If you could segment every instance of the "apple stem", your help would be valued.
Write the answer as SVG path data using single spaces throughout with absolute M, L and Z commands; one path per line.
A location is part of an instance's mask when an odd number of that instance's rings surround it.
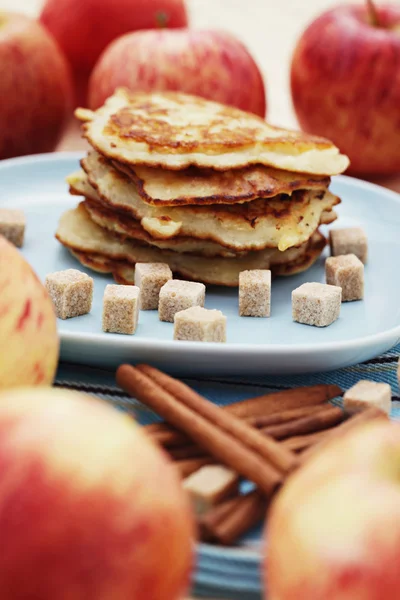
M 367 4 L 367 7 L 369 12 L 371 24 L 376 27 L 380 27 L 380 20 L 379 22 L 378 12 L 374 3 L 373 0 L 366 0 Z

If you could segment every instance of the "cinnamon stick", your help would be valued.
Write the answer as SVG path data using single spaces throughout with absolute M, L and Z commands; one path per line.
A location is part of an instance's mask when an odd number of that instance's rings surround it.
M 245 418 L 245 421 L 255 427 L 260 429 L 262 428 L 285 423 L 311 415 L 315 415 L 326 408 L 327 404 L 323 404 L 319 405 L 315 405 L 283 410 L 269 415 L 262 415 L 254 417 Z
M 272 436 L 274 439 L 279 440 L 286 439 L 293 436 L 302 435 L 309 433 L 314 433 L 340 423 L 344 417 L 344 413 L 341 408 L 330 405 L 314 414 L 290 421 L 286 423 L 275 425 L 261 429 L 263 434 Z
M 281 418 L 276 419 L 279 423 L 260 430 L 265 435 L 269 435 L 275 439 L 282 440 L 296 436 L 313 434 L 321 430 L 325 430 L 332 427 L 343 420 L 344 416 L 344 412 L 339 407 L 335 407 L 331 405 L 324 405 L 315 407 L 308 407 L 308 416 L 293 420 L 280 422 Z M 205 451 L 200 449 L 196 444 L 189 444 L 175 448 L 166 449 L 171 457 L 176 460 L 181 459 L 188 459 L 194 457 L 200 457 L 208 455 Z M 295 409 L 267 417 L 273 421 L 276 416 L 298 414 L 302 414 L 305 409 Z M 307 442 L 302 445 L 305 448 L 313 443 L 309 440 L 308 445 Z M 289 445 L 284 445 L 285 448 L 294 449 Z M 259 423 L 264 422 L 261 418 Z
M 149 369 L 143 366 L 140 370 L 129 365 L 122 365 L 117 372 L 117 382 L 126 391 L 151 408 L 166 420 L 176 427 L 182 430 L 216 459 L 235 470 L 238 474 L 249 479 L 258 485 L 260 489 L 269 494 L 282 482 L 282 472 L 274 466 L 252 448 L 247 445 L 246 435 L 236 435 L 243 427 L 263 440 L 267 439 L 251 428 L 233 417 L 223 412 L 220 408 L 210 404 L 213 410 L 209 411 L 204 405 L 209 403 L 204 399 L 200 397 L 201 401 L 193 404 L 194 409 L 190 406 L 191 402 L 187 404 L 177 399 L 176 392 L 172 395 L 167 389 L 166 385 L 159 386 L 160 379 L 150 368 L 153 378 L 148 377 Z M 278 463 L 292 469 L 296 464 L 296 459 L 294 454 L 278 445 L 272 440 L 266 440 L 270 443 L 259 447 L 267 447 L 270 452 L 270 457 L 275 459 L 274 464 Z M 208 420 L 204 416 L 212 414 L 212 419 Z M 235 427 L 238 422 L 241 427 Z
M 169 455 L 172 459 L 176 461 L 202 457 L 207 456 L 206 452 L 196 444 L 187 444 L 189 445 L 166 449 Z
M 230 545 L 236 541 L 240 536 L 260 522 L 267 512 L 268 499 L 256 490 L 249 493 L 227 501 L 217 506 L 200 519 L 200 534 L 203 541 L 210 541 L 219 543 L 225 545 Z
M 148 377 L 160 387 L 160 389 L 165 390 L 179 401 L 183 405 L 192 410 L 198 415 L 207 420 L 220 430 L 229 434 L 257 453 L 261 457 L 265 459 L 277 469 L 283 473 L 290 472 L 297 464 L 296 458 L 293 453 L 281 447 L 271 438 L 267 435 L 263 435 L 233 415 L 224 411 L 219 407 L 210 402 L 183 383 L 148 365 L 139 365 L 137 370 Z M 229 447 L 225 453 L 229 454 Z M 185 432 L 190 435 L 190 431 Z
M 227 406 L 222 407 L 224 411 L 234 414 L 240 418 L 249 419 L 249 422 L 258 418 L 265 419 L 277 413 L 282 413 L 289 410 L 297 409 L 301 410 L 320 405 L 334 398 L 343 394 L 342 389 L 334 385 L 321 385 L 302 387 L 264 395 L 237 402 Z M 177 446 L 182 444 L 188 443 L 188 437 L 167 424 L 160 424 L 156 430 L 150 426 L 146 426 L 145 429 L 148 433 L 154 434 L 154 439 L 160 444 L 167 447 Z M 267 425 L 272 423 L 264 423 Z
M 218 541 L 213 532 L 214 527 L 220 522 L 222 522 L 231 511 L 235 510 L 239 503 L 243 500 L 243 496 L 239 492 L 236 496 L 221 503 L 216 506 L 205 515 L 203 515 L 197 522 L 200 539 L 205 542 L 215 543 Z
M 324 430 L 309 434 L 296 436 L 288 438 L 282 441 L 282 445 L 286 447 L 295 452 L 300 452 L 305 450 L 309 448 L 317 443 L 321 441 L 331 432 L 333 428 L 331 428 Z
M 263 415 L 252 417 L 247 417 L 243 419 L 248 424 L 259 429 L 268 426 L 276 424 L 285 423 L 294 419 L 314 414 L 325 408 L 326 404 L 321 404 L 280 411 L 269 415 Z M 153 440 L 160 445 L 170 449 L 190 444 L 191 440 L 184 434 L 164 423 L 164 428 L 159 427 L 149 429 L 150 425 L 145 427 L 146 432 L 150 434 Z M 231 405 L 222 408 L 228 412 Z
M 243 418 L 247 417 L 264 416 L 280 411 L 307 406 L 322 404 L 330 400 L 343 394 L 343 390 L 339 387 L 335 385 L 324 385 L 320 385 L 291 389 L 252 398 L 235 403 L 228 407 L 230 413 Z

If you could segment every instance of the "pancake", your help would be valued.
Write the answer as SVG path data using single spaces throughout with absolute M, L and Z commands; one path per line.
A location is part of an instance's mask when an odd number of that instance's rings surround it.
M 326 175 L 333 175 L 343 172 L 349 166 L 349 160 L 328 140 L 298 132 L 271 126 L 258 116 L 198 97 L 176 92 L 132 93 L 125 89 L 119 89 L 96 112 L 78 108 L 76 115 L 81 121 L 86 121 L 83 126 L 84 135 L 92 146 L 108 157 L 127 164 L 178 170 L 193 166 L 210 168 L 223 171 L 255 164 L 261 164 L 288 171 Z
M 129 263 L 121 261 L 120 263 L 111 259 L 107 259 L 106 257 L 99 255 L 82 252 L 75 250 L 70 250 L 70 253 L 83 265 L 98 273 L 104 274 L 108 274 L 113 273 L 116 269 L 123 268 L 132 267 Z
M 67 179 L 73 193 L 82 193 L 93 200 L 102 202 L 114 210 L 125 212 L 138 221 L 151 237 L 164 240 L 180 236 L 212 241 L 237 252 L 276 247 L 282 251 L 307 241 L 320 224 L 322 215 L 330 210 L 341 201 L 329 192 L 317 191 L 298 191 L 289 196 L 284 195 L 271 199 L 261 199 L 231 206 L 220 205 L 173 207 L 152 206 L 142 201 L 133 182 L 110 165 L 100 154 L 92 152 L 82 162 L 88 179 L 96 194 L 89 192 L 84 172 L 75 173 Z
M 134 285 L 134 265 L 125 261 L 117 261 L 105 258 L 104 256 L 92 253 L 70 250 L 71 254 L 84 266 L 89 268 L 99 273 L 106 274 L 111 273 L 117 283 L 127 285 Z M 300 273 L 311 267 L 320 255 L 325 245 L 325 241 L 322 235 L 318 232 L 316 232 L 298 257 L 287 263 L 270 265 L 274 276 L 288 276 Z M 211 279 L 203 282 L 209 285 L 223 285 L 226 287 L 237 287 L 239 275 L 236 270 L 231 270 L 223 276 L 224 283 L 221 283 L 220 273 L 216 266 L 208 278 Z M 195 278 L 191 269 L 188 270 L 181 266 L 181 270 L 173 271 L 177 274 L 198 282 L 200 280 Z
M 138 221 L 120 213 L 117 213 L 96 202 L 86 199 L 83 204 L 90 217 L 96 224 L 112 232 L 129 239 L 129 238 L 149 244 L 161 249 L 169 249 L 177 252 L 192 253 L 198 255 L 211 257 L 220 256 L 227 258 L 235 257 L 246 254 L 246 252 L 233 252 L 216 243 L 188 238 L 184 238 L 179 236 L 165 241 L 154 239 L 143 229 Z M 323 213 L 321 222 L 325 224 L 332 222 L 338 217 L 333 210 L 327 213 Z
M 292 274 L 308 268 L 319 256 L 325 245 L 325 239 L 319 232 L 315 232 L 310 241 L 298 248 L 293 248 L 283 253 L 276 250 L 267 250 L 250 253 L 242 257 L 229 259 L 200 257 L 169 251 L 164 251 L 121 239 L 95 224 L 90 218 L 84 207 L 80 205 L 75 209 L 69 210 L 61 216 L 56 236 L 63 245 L 74 252 L 79 259 L 88 266 L 91 260 L 95 269 L 104 272 L 109 268 L 118 281 L 128 282 L 127 273 L 132 273 L 132 266 L 137 262 L 167 262 L 172 271 L 192 280 L 219 285 L 234 286 L 238 284 L 239 273 L 244 270 L 269 268 L 277 274 Z M 85 255 L 88 262 L 84 262 Z
M 160 240 L 152 238 L 142 227 L 138 221 L 126 215 L 113 211 L 101 204 L 92 200 L 86 199 L 83 204 L 91 219 L 100 226 L 126 238 L 129 238 L 152 245 L 160 249 L 169 249 L 177 252 L 192 253 L 203 256 L 221 256 L 227 258 L 236 257 L 238 254 L 220 245 L 213 242 L 184 237 L 180 236 L 166 240 Z
M 296 190 L 326 190 L 330 183 L 330 178 L 326 177 L 280 170 L 260 165 L 253 165 L 246 168 L 224 171 L 218 171 L 193 167 L 179 171 L 172 171 L 164 169 L 139 166 L 128 166 L 113 160 L 113 166 L 124 173 L 134 181 L 138 193 L 142 200 L 150 204 L 168 206 L 181 205 L 230 204 L 247 202 L 259 198 L 271 198 L 280 194 L 290 195 Z

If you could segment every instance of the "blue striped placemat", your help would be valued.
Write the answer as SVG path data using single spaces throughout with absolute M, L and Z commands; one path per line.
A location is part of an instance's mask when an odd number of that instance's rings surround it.
M 204 378 L 198 377 L 186 377 L 185 381 L 192 387 L 209 399 L 219 405 L 225 405 L 244 398 L 264 394 L 269 391 L 277 391 L 298 386 L 322 383 L 334 383 L 346 390 L 361 379 L 367 379 L 379 382 L 386 382 L 392 386 L 393 398 L 393 407 L 392 414 L 393 418 L 400 419 L 400 398 L 397 379 L 397 365 L 400 354 L 400 344 L 393 349 L 381 356 L 361 364 L 331 372 L 306 375 L 287 376 L 243 377 L 210 377 L 205 374 Z M 135 401 L 118 388 L 115 382 L 114 372 L 96 368 L 70 364 L 61 363 L 57 374 L 56 385 L 67 388 L 94 394 L 120 407 L 128 408 L 134 405 Z

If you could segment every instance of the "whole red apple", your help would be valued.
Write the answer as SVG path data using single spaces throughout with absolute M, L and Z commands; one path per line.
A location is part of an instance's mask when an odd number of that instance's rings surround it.
M 323 14 L 312 23 L 302 36 L 294 53 L 291 69 L 291 84 L 293 103 L 301 126 L 305 131 L 330 138 L 351 160 L 350 172 L 362 175 L 381 175 L 400 172 L 400 6 L 386 5 L 373 10 L 374 5 L 370 3 L 363 6 L 340 6 Z
M 75 80 L 79 88 L 78 92 L 81 96 L 91 70 L 102 52 L 113 40 L 128 32 L 143 29 L 185 27 L 187 23 L 187 16 L 184 0 L 46 0 L 40 19 L 56 39 L 65 53 L 72 66 Z
M 400 573 L 398 567 L 400 555 L 400 424 L 381 419 L 361 426 L 332 441 L 317 452 L 287 481 L 272 506 L 267 525 L 266 569 L 269 593 L 268 597 L 274 600 L 387 600 L 400 598 Z
M 14 13 L 0 12 L 0 159 L 27 154 L 53 151 L 63 131 L 71 105 L 71 85 L 69 69 L 66 61 L 55 41 L 39 23 L 25 16 Z
M 30 266 L 15 247 L 0 235 L 0 390 L 21 386 L 46 386 L 52 384 L 58 363 L 59 347 L 59 340 L 53 304 L 44 287 Z
M 80 394 L 48 388 L 26 388 L 0 394 L 0 461 L 1 467 L 0 490 L 0 597 L 5 600 L 175 600 L 183 598 L 188 585 L 193 556 L 193 522 L 191 510 L 175 469 L 132 419 L 103 402 Z
M 244 45 L 229 33 L 219 31 L 180 29 L 181 30 L 145 31 L 128 34 L 115 41 L 106 49 L 94 69 L 89 82 L 89 104 L 92 109 L 96 109 L 119 87 L 127 87 L 133 91 L 176 90 L 197 95 L 255 113 L 264 117 L 266 110 L 265 88 L 261 74 L 254 60 Z

